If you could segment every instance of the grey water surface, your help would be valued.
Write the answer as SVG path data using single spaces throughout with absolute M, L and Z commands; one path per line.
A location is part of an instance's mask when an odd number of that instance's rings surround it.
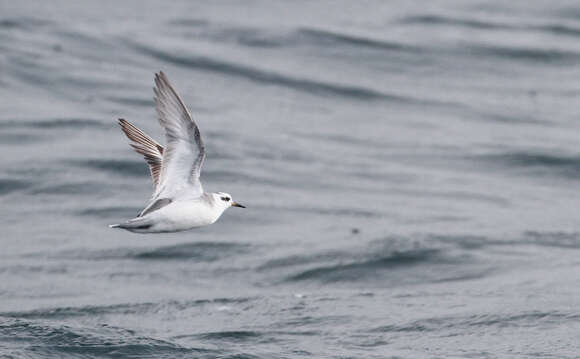
M 397 1 L 232 1 L 210 2 L 176 1 L 0 1 L 0 357 L 14 358 L 580 358 L 580 3 L 576 1 L 448 1 Z M 183 97 L 202 131 L 208 152 L 202 179 L 206 190 L 228 192 L 248 209 L 229 209 L 216 225 L 178 234 L 139 235 L 106 227 L 132 217 L 147 203 L 152 187 L 144 161 L 129 147 L 115 120 L 123 116 L 162 142 L 152 99 L 153 74 L 163 69 Z

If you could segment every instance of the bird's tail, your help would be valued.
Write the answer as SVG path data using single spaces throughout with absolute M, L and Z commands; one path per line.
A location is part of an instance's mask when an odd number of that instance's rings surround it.
M 146 231 L 152 227 L 152 224 L 149 219 L 145 219 L 141 217 L 137 217 L 125 222 L 119 224 L 115 224 L 109 225 L 109 228 L 119 228 L 128 230 L 134 232 Z

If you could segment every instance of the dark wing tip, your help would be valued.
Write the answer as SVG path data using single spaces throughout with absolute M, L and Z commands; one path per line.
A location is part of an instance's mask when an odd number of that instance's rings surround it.
M 159 83 L 166 82 L 168 82 L 168 78 L 167 77 L 163 71 L 159 71 L 159 72 L 155 74 L 155 81 L 156 85 L 159 85 Z
M 171 85 L 167 76 L 163 71 L 159 71 L 159 73 L 156 73 L 155 76 L 155 81 L 156 87 L 161 88 L 162 86 L 167 87 L 173 90 Z
M 118 118 L 118 123 L 121 127 L 122 131 L 126 133 L 129 137 L 130 128 L 133 127 L 128 121 L 122 118 Z

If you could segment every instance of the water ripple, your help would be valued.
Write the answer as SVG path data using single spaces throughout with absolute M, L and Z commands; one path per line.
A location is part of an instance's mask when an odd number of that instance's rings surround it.
M 160 247 L 152 249 L 130 248 L 117 248 L 105 250 L 93 251 L 81 251 L 75 250 L 63 251 L 56 255 L 57 258 L 84 258 L 92 260 L 115 260 L 122 259 L 167 261 L 170 260 L 192 260 L 209 262 L 227 257 L 248 252 L 250 246 L 248 244 L 229 242 L 194 242 Z
M 509 170 L 522 170 L 538 174 L 561 177 L 574 180 L 580 178 L 580 157 L 553 153 L 531 152 L 522 152 L 514 151 L 495 154 L 488 154 L 471 157 L 470 160 L 483 161 L 499 165 Z
M 288 281 L 318 280 L 324 282 L 349 281 L 357 281 L 365 277 L 376 275 L 376 270 L 392 269 L 398 267 L 406 267 L 437 260 L 441 253 L 440 249 L 426 248 L 407 251 L 395 252 L 389 255 L 357 262 L 318 267 L 295 274 L 287 278 Z
M 580 53 L 568 50 L 534 48 L 518 47 L 509 47 L 493 45 L 473 44 L 466 44 L 462 47 L 462 51 L 467 51 L 470 55 L 481 56 L 487 56 L 497 58 L 501 58 L 521 63 L 526 61 L 529 62 L 544 64 L 555 64 L 559 65 L 568 64 L 576 64 L 580 63 Z
M 23 190 L 27 189 L 31 187 L 32 183 L 28 181 L 9 179 L 0 179 L 0 195 L 2 195 Z
M 436 332 L 446 329 L 461 331 L 471 327 L 497 327 L 499 328 L 537 326 L 538 322 L 549 323 L 559 323 L 564 320 L 569 321 L 576 321 L 580 320 L 580 316 L 578 313 L 570 312 L 569 313 L 556 311 L 551 312 L 533 311 L 502 315 L 498 314 L 486 314 L 463 316 L 458 316 L 427 318 L 407 323 L 393 324 L 379 327 L 372 330 L 372 332 Z
M 138 51 L 151 56 L 163 61 L 190 68 L 219 73 L 225 75 L 239 77 L 256 82 L 272 84 L 314 94 L 326 96 L 339 96 L 356 100 L 373 101 L 378 100 L 401 103 L 423 103 L 426 101 L 393 94 L 388 94 L 369 88 L 318 81 L 289 76 L 269 71 L 262 70 L 209 57 L 190 55 L 178 55 L 174 52 L 172 53 L 141 44 L 133 43 L 129 43 Z
M 529 31 L 531 30 L 540 32 L 551 33 L 557 35 L 580 36 L 580 28 L 574 26 L 563 24 L 516 24 L 502 23 L 494 21 L 488 21 L 476 19 L 455 18 L 441 15 L 421 15 L 406 17 L 397 22 L 403 24 L 437 26 L 441 25 L 453 27 L 460 27 L 476 29 L 493 30 Z
M 61 129 L 68 128 L 73 129 L 92 128 L 102 128 L 100 129 L 110 128 L 110 125 L 107 125 L 102 122 L 97 120 L 73 118 L 47 118 L 49 119 L 35 120 L 14 120 L 0 121 L 0 128 L 26 128 L 43 130 L 44 129 Z
M 136 303 L 125 303 L 109 305 L 93 305 L 73 307 L 63 307 L 49 308 L 27 311 L 22 311 L 6 312 L 0 313 L 0 317 L 20 319 L 64 319 L 72 317 L 86 316 L 123 315 L 134 314 L 143 315 L 149 313 L 165 312 L 167 310 L 180 311 L 190 308 L 208 305 L 218 305 L 245 303 L 252 300 L 250 298 L 239 297 L 241 298 L 223 298 L 203 299 L 184 301 L 171 301 L 156 303 L 152 302 Z
M 92 160 L 72 161 L 68 162 L 76 166 L 84 167 L 96 170 L 109 172 L 121 176 L 126 175 L 146 178 L 148 175 L 147 167 L 143 161 L 135 160 L 102 159 L 90 159 Z
M 373 39 L 368 37 L 358 36 L 340 32 L 316 28 L 301 28 L 296 33 L 296 37 L 307 40 L 310 43 L 317 46 L 325 45 L 330 46 L 345 46 L 345 45 L 392 51 L 402 51 L 412 53 L 417 53 L 421 52 L 421 48 L 396 42 L 391 42 L 383 40 Z
M 139 335 L 133 331 L 121 328 L 105 325 L 90 328 L 78 327 L 19 319 L 0 320 L 0 334 L 4 342 L 17 341 L 22 348 L 17 352 L 17 356 L 25 355 L 58 357 L 62 358 L 83 356 L 92 357 L 129 357 L 152 358 L 190 358 L 194 356 L 202 358 L 216 357 L 217 352 L 200 348 L 184 347 L 167 341 Z M 28 343 L 24 347 L 22 343 Z
M 10 17 L 6 18 L 0 19 L 0 29 L 15 29 L 28 30 L 49 25 L 52 22 L 34 17 Z
M 483 21 L 475 19 L 469 19 L 455 18 L 438 15 L 418 15 L 414 16 L 408 16 L 398 21 L 399 23 L 404 24 L 432 25 L 441 25 L 458 26 L 479 29 L 506 29 L 513 28 L 508 25 L 487 21 Z

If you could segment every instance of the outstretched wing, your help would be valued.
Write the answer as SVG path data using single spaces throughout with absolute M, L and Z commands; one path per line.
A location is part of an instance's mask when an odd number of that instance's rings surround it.
M 141 130 L 124 119 L 119 119 L 119 123 L 123 131 L 132 142 L 130 145 L 134 148 L 136 152 L 144 156 L 144 158 L 149 166 L 150 173 L 154 184 L 154 188 L 157 189 L 162 165 L 164 148 Z
M 163 157 L 159 177 L 159 183 L 154 194 L 154 199 L 163 198 L 171 198 L 178 192 L 188 187 L 190 196 L 201 196 L 203 190 L 199 179 L 202 165 L 205 157 L 205 148 L 198 128 L 184 104 L 164 73 L 161 72 L 155 76 L 155 101 L 159 122 L 165 130 L 166 146 L 163 152 Z

